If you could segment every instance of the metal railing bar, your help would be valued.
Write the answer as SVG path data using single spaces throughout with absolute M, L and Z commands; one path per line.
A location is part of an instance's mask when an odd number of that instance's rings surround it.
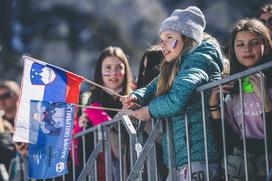
M 188 116 L 186 111 L 185 116 L 185 122 L 186 138 L 187 152 L 188 168 L 189 174 L 188 172 L 189 177 L 189 181 L 193 180 L 192 179 L 192 173 L 190 154 L 190 148 L 189 135 L 189 131 L 188 120 Z
M 269 164 L 268 149 L 267 136 L 266 121 L 266 117 L 265 112 L 266 114 L 265 107 L 265 93 L 264 95 L 265 89 L 265 83 L 264 76 L 261 76 L 261 88 L 260 86 L 261 92 L 261 97 L 260 102 L 261 100 L 261 106 L 263 107 L 261 107 L 263 115 L 262 114 L 264 129 L 264 141 L 265 157 L 266 173 L 268 176 L 269 174 Z M 264 75 L 262 74 L 264 73 L 260 72 L 261 75 Z
M 99 141 L 95 147 L 91 155 L 86 163 L 86 165 L 83 169 L 77 181 L 81 181 L 85 180 L 90 171 L 91 171 L 94 164 L 96 160 L 96 159 L 101 151 L 102 147 L 102 141 Z
M 105 155 L 105 159 L 106 175 L 106 180 L 112 180 L 112 164 L 111 147 L 111 141 L 109 135 L 110 137 L 110 127 L 104 127 L 105 133 L 104 131 L 105 136 L 104 134 L 104 141 Z
M 205 107 L 204 95 L 204 91 L 201 91 L 201 95 L 202 107 L 203 127 L 204 141 L 205 157 L 206 169 L 207 181 L 211 180 L 209 179 L 209 175 L 210 177 L 209 170 L 208 154 L 207 138 L 206 127 L 206 122 Z
M 220 94 L 220 102 L 221 118 L 221 127 L 222 125 L 221 129 L 222 133 L 223 146 L 223 150 L 224 164 L 224 168 L 225 180 L 229 180 L 228 177 L 228 171 L 227 158 L 226 143 L 225 128 L 225 124 L 224 107 L 223 90 L 222 85 L 219 86 Z
M 91 132 L 93 132 L 98 129 L 99 124 L 98 126 L 97 124 L 97 126 L 86 129 L 85 130 L 78 133 L 74 135 L 74 137 L 75 139 L 83 135 L 87 134 Z M 119 117 L 114 118 L 111 120 L 105 122 L 99 125 L 104 126 L 108 126 L 118 122 L 118 121 L 122 120 L 122 116 L 117 116 Z
M 144 146 L 141 154 L 134 164 L 128 177 L 127 176 L 127 181 L 134 181 L 135 179 L 138 175 L 142 167 L 142 166 L 148 155 L 152 149 L 156 139 L 158 136 L 160 132 L 159 127 L 161 123 L 160 124 L 160 120 L 159 122 L 157 122 L 154 128 L 150 134 L 150 135 L 147 140 Z
M 249 177 L 248 179 L 248 164 L 247 166 L 248 161 L 247 156 L 246 139 L 246 133 L 244 113 L 244 99 L 243 94 L 244 96 L 242 89 L 242 80 L 243 79 L 239 78 L 239 95 L 240 99 L 241 109 L 242 115 L 241 113 L 242 125 L 242 133 L 243 143 L 244 161 L 245 173 L 245 177 L 246 181 L 248 181 Z
M 121 132 L 122 134 L 121 128 L 121 124 L 119 120 L 118 125 L 118 134 L 117 132 L 118 136 L 118 147 L 119 161 L 119 165 L 120 177 L 120 181 L 123 181 L 123 168 L 122 170 L 123 166 L 122 168 L 123 163 L 122 158 L 122 145 Z
M 176 172 L 175 151 L 174 153 L 173 137 L 172 126 L 171 121 L 165 120 L 166 133 L 167 139 L 167 143 L 168 159 L 168 163 L 169 175 L 168 173 L 169 180 L 174 181 L 178 180 L 177 179 Z
M 76 175 L 75 166 L 76 168 L 75 161 L 75 149 L 74 142 L 75 140 L 72 136 L 72 151 L 71 149 L 72 153 L 72 166 L 73 180 L 76 180 Z
M 272 61 L 270 61 L 270 62 L 250 68 L 246 70 L 229 76 L 222 79 L 218 80 L 212 82 L 198 87 L 197 90 L 199 92 L 208 89 L 212 87 L 218 86 L 218 85 L 226 83 L 231 81 L 236 80 L 242 77 L 249 76 L 247 75 L 253 74 L 257 72 L 261 71 L 265 69 L 272 68 Z

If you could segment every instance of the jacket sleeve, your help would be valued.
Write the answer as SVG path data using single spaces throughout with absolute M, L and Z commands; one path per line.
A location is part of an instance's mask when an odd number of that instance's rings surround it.
M 186 109 L 188 102 L 192 96 L 195 92 L 196 88 L 208 82 L 209 78 L 208 72 L 214 69 L 214 65 L 211 61 L 211 57 L 198 52 L 184 60 L 181 67 L 180 71 L 176 77 L 173 83 L 171 90 L 166 94 L 162 96 L 158 97 L 150 102 L 149 106 L 149 110 L 152 116 L 156 118 L 167 118 L 178 115 Z
M 143 106 L 147 105 L 151 100 L 155 97 L 157 89 L 157 85 L 159 77 L 156 77 L 154 80 L 149 83 L 146 87 L 139 89 L 138 89 L 131 94 L 134 95 L 138 98 L 137 99 L 138 103 Z

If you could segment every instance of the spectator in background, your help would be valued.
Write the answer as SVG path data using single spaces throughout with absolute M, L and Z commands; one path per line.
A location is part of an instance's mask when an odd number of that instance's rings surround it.
M 145 87 L 147 85 L 155 78 L 159 75 L 159 71 L 160 67 L 159 67 L 162 62 L 164 58 L 163 53 L 162 55 L 161 49 L 159 45 L 156 45 L 152 46 L 145 51 L 143 55 L 140 63 L 137 81 L 137 89 Z M 144 130 L 146 133 L 150 133 L 152 130 L 151 126 L 151 122 L 141 122 L 141 124 L 144 124 Z
M 0 170 L 0 180 L 4 178 L 4 172 L 7 173 L 11 162 L 12 158 L 14 158 L 16 153 L 15 148 L 12 142 L 12 134 L 13 128 L 11 124 L 5 119 L 3 118 L 4 114 L 4 110 L 0 110 L 0 156 L 1 154 L 0 164 L 4 164 L 5 168 Z
M 94 79 L 95 82 L 109 89 L 122 95 L 129 94 L 131 91 L 131 86 L 132 80 L 131 71 L 128 60 L 125 54 L 122 49 L 118 47 L 113 47 L 111 46 L 104 49 L 101 53 L 96 64 Z M 100 106 L 104 107 L 122 109 L 122 104 L 119 100 L 119 98 L 111 93 L 100 88 L 96 86 L 89 92 L 85 92 L 82 96 L 82 100 L 81 104 L 86 105 Z M 114 117 L 118 113 L 115 111 L 104 111 L 87 108 L 87 109 L 80 110 L 82 114 L 79 119 L 79 123 L 80 127 L 85 126 L 88 128 L 95 126 L 109 120 Z M 117 141 L 118 139 L 118 133 L 113 131 L 111 133 L 112 142 L 113 160 L 113 164 L 118 162 L 118 160 L 122 159 L 123 167 L 123 171 L 124 177 L 126 177 L 127 171 L 127 165 L 128 161 L 124 150 L 122 150 L 122 154 L 123 158 L 119 158 Z M 105 170 L 105 155 L 103 151 L 98 157 L 98 180 L 101 181 L 106 179 Z M 93 134 L 88 134 L 85 136 L 86 154 L 86 159 L 90 156 L 93 149 Z M 79 158 L 80 166 L 84 165 L 83 164 L 82 151 L 83 151 L 82 146 L 83 143 L 81 139 L 79 139 Z M 119 169 L 115 164 L 113 169 L 113 180 L 120 180 Z M 126 141 L 122 139 L 122 148 L 126 149 Z M 104 118 L 102 120 L 98 118 Z
M 14 122 L 16 114 L 17 109 L 17 105 L 19 98 L 20 90 L 19 86 L 16 82 L 9 80 L 7 80 L 0 83 L 0 109 L 3 113 L 2 120 L 6 128 L 4 132 L 1 134 L 5 136 L 2 138 L 9 142 L 4 142 L 9 145 L 8 146 L 6 150 L 5 148 L 6 153 L 3 157 L 11 160 L 9 160 L 10 164 L 7 169 L 9 169 L 10 176 L 9 180 L 17 180 L 15 179 L 23 180 L 27 178 L 27 159 L 28 145 L 24 143 L 12 143 L 12 139 L 11 137 L 13 133 L 14 127 Z M 16 148 L 16 152 L 14 148 L 14 146 Z M 2 155 L 1 153 L 1 157 L 2 159 Z M 17 166 L 20 165 L 20 167 Z
M 152 46 L 145 51 L 141 59 L 138 75 L 137 82 L 137 88 L 141 88 L 146 86 L 149 83 L 156 77 L 159 75 L 159 66 L 164 58 L 163 53 L 162 55 L 161 49 L 159 45 L 156 45 Z
M 272 4 L 267 4 L 265 5 L 261 7 L 260 6 L 259 13 L 259 20 L 261 21 L 269 28 L 270 32 L 270 36 L 272 36 Z
M 5 112 L 4 117 L 6 119 L 14 126 L 14 122 L 16 114 L 17 109 L 17 105 L 19 98 L 20 91 L 19 86 L 16 82 L 9 80 L 5 81 L 3 81 L 0 85 L 0 110 L 2 110 Z
M 245 180 L 244 170 L 239 169 L 244 169 L 244 164 L 242 132 L 242 114 L 244 115 L 246 139 L 247 156 L 248 161 L 247 165 L 249 177 L 250 180 L 262 180 L 266 177 L 264 150 L 264 130 L 262 113 L 263 115 L 265 113 L 269 147 L 271 148 L 272 110 L 272 80 L 271 69 L 262 73 L 256 73 L 243 79 L 243 101 L 244 106 L 242 109 L 240 102 L 240 98 L 238 82 L 225 84 L 222 86 L 223 92 L 227 95 L 224 100 L 226 121 L 234 132 L 238 135 L 238 141 L 234 147 L 231 154 L 229 154 L 227 158 L 229 179 Z M 268 28 L 262 24 L 258 19 L 242 19 L 235 24 L 230 35 L 230 75 L 237 73 L 267 62 L 272 60 L 262 58 L 272 52 L 272 43 L 269 34 Z M 212 117 L 215 121 L 221 122 L 221 115 L 219 105 L 219 91 L 218 88 L 212 91 L 209 104 Z M 262 76 L 265 80 L 264 93 L 265 111 L 263 114 L 261 107 L 261 97 L 260 82 Z

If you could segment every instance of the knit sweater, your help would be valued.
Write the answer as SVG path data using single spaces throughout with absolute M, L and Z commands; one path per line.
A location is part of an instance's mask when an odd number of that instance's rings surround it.
M 167 118 L 172 124 L 173 138 L 176 166 L 179 167 L 187 164 L 187 149 L 186 140 L 185 121 L 184 117 L 186 110 L 188 114 L 190 153 L 191 161 L 205 161 L 203 126 L 201 100 L 200 94 L 196 92 L 196 88 L 210 82 L 221 78 L 221 72 L 223 68 L 223 57 L 219 46 L 212 39 L 207 39 L 191 51 L 182 57 L 180 65 L 180 70 L 175 79 L 169 92 L 162 96 L 156 97 L 156 93 L 158 77 L 152 81 L 149 85 L 144 88 L 136 90 L 133 94 L 137 97 L 138 103 L 142 105 L 147 105 L 153 118 L 163 119 Z M 209 161 L 214 161 L 216 158 L 216 152 L 215 145 L 211 128 L 211 121 L 209 112 L 207 110 L 206 115 L 206 124 Z M 162 140 L 164 157 L 163 158 L 166 165 L 168 164 L 167 149 L 167 141 L 165 131 Z M 205 97 L 205 103 L 207 107 L 208 94 Z

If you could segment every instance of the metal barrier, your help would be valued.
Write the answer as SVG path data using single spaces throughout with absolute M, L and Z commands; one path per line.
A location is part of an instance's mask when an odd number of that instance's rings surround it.
M 130 169 L 131 171 L 136 159 L 137 154 L 134 148 L 139 143 L 137 141 L 136 131 L 132 123 L 130 120 L 127 115 L 117 117 L 96 127 L 93 127 L 93 128 L 87 129 L 84 131 L 74 136 L 74 139 L 73 140 L 82 137 L 84 138 L 84 135 L 92 133 L 97 136 L 94 136 L 94 143 L 95 143 L 94 148 L 91 154 L 86 163 L 85 161 L 83 162 L 84 164 L 83 170 L 81 172 L 78 178 L 76 178 L 76 168 L 75 163 L 73 163 L 73 180 L 79 180 L 79 181 L 84 180 L 89 176 L 89 180 L 92 180 L 93 179 L 96 180 L 97 179 L 97 174 L 96 174 L 99 170 L 97 170 L 97 163 L 96 163 L 96 160 L 98 158 L 98 154 L 103 150 L 105 152 L 105 170 L 106 170 L 106 180 L 112 180 L 113 178 L 112 178 L 113 173 L 112 172 L 111 132 L 114 127 L 116 129 L 116 125 L 117 125 L 118 142 L 118 155 L 119 155 L 119 158 L 122 158 L 124 153 L 122 153 L 121 143 L 122 144 L 122 136 L 123 136 L 124 139 L 124 135 L 121 135 L 123 132 L 126 131 L 127 135 L 129 139 L 128 145 L 125 145 L 125 146 L 128 146 L 129 149 L 129 162 L 130 162 Z M 124 160 L 121 159 L 119 159 L 120 163 L 119 162 L 120 166 L 119 167 L 120 180 L 123 180 L 124 170 L 122 166 Z M 84 144 L 83 144 L 83 155 L 85 155 L 84 151 L 85 151 Z M 74 148 L 74 142 L 72 142 L 72 146 Z M 97 172 L 93 172 L 93 170 L 97 170 Z
M 242 109 L 242 133 L 243 149 L 244 161 L 245 179 L 246 181 L 250 180 L 248 174 L 248 161 L 246 141 L 245 123 L 244 116 L 244 102 L 242 88 L 242 78 L 259 72 L 261 73 L 264 69 L 272 68 L 272 61 L 269 62 L 258 66 L 257 66 L 231 76 L 225 78 L 202 86 L 197 89 L 197 91 L 201 93 L 202 99 L 205 91 L 210 89 L 213 87 L 219 86 L 220 90 L 220 103 L 221 111 L 222 133 L 223 138 L 222 143 L 223 141 L 224 169 L 225 167 L 224 174 L 225 180 L 229 180 L 228 175 L 227 157 L 226 148 L 226 140 L 225 133 L 224 120 L 225 116 L 224 107 L 224 98 L 222 86 L 224 84 L 233 81 L 239 81 L 239 92 L 240 102 Z M 264 136 L 264 141 L 265 145 L 264 149 L 265 153 L 265 159 L 266 175 L 269 175 L 269 160 L 267 136 L 266 127 L 266 119 L 265 114 L 261 114 L 263 118 Z M 261 104 L 261 113 L 265 113 L 264 98 L 264 79 L 265 78 L 261 77 L 261 89 L 262 99 L 260 100 Z M 208 174 L 208 170 L 207 168 L 207 172 Z M 202 109 L 205 110 L 205 108 Z M 207 156 L 206 159 L 207 161 Z
M 114 180 L 114 172 L 116 172 L 116 164 L 115 166 L 115 170 L 113 170 L 112 153 L 112 146 L 116 147 L 118 151 L 117 157 L 119 158 L 119 162 L 117 165 L 117 171 L 120 177 L 119 180 L 135 181 L 136 180 L 143 180 L 143 173 L 145 172 L 148 177 L 144 179 L 155 181 L 159 180 L 158 175 L 160 171 L 157 167 L 156 158 L 156 140 L 162 132 L 162 120 L 152 120 L 152 130 L 145 143 L 140 143 L 138 132 L 128 116 L 123 115 L 117 117 L 98 126 L 87 129 L 75 135 L 72 141 L 72 150 L 73 158 L 75 155 L 75 148 L 74 141 L 77 139 L 82 139 L 83 141 L 82 147 L 83 153 L 78 153 L 83 155 L 83 165 L 82 170 L 78 170 L 74 160 L 72 166 L 72 176 L 67 179 L 66 180 L 76 180 L 80 181 L 85 180 L 98 180 L 98 173 L 99 173 L 97 160 L 98 156 L 101 151 L 105 151 L 105 172 L 106 180 L 109 181 Z M 249 75 L 259 72 L 272 67 L 272 62 L 267 63 L 225 78 L 202 86 L 197 89 L 199 93 L 202 103 L 203 130 L 204 136 L 203 143 L 205 147 L 205 153 L 206 175 L 209 175 L 209 168 L 207 144 L 206 119 L 206 109 L 204 102 L 207 91 L 214 87 L 219 86 L 220 90 L 221 119 L 222 125 L 223 160 L 223 164 L 225 169 L 224 174 L 225 180 L 229 180 L 228 175 L 228 171 L 226 145 L 226 140 L 224 122 L 225 113 L 224 110 L 224 96 L 222 88 L 223 84 L 233 81 L 239 81 L 240 97 L 240 101 L 243 109 L 242 78 Z M 168 179 L 173 181 L 177 180 L 175 172 L 175 154 L 172 142 L 173 138 L 171 130 L 171 122 L 165 121 L 164 124 L 166 132 L 168 144 L 168 168 L 169 170 Z M 247 159 L 247 149 L 245 139 L 245 125 L 244 118 L 242 115 L 242 134 L 244 150 L 245 180 L 250 180 L 248 176 Z M 186 138 L 188 160 L 189 176 L 189 180 L 192 180 L 191 172 L 190 149 L 188 127 L 188 118 L 186 113 L 185 116 Z M 266 172 L 269 176 L 269 159 L 266 129 L 266 121 L 264 121 L 265 161 Z M 93 134 L 93 141 L 94 147 L 91 154 L 88 156 L 85 152 L 86 143 L 85 136 L 89 134 Z M 261 84 L 262 98 L 261 102 L 262 112 L 265 112 L 264 107 L 264 81 L 262 78 Z M 116 146 L 111 142 L 112 134 L 112 130 L 116 131 L 118 140 Z M 124 157 L 127 150 L 123 151 L 124 144 L 128 143 L 125 145 L 129 152 L 128 157 Z M 128 161 L 130 164 L 128 169 L 126 169 L 124 161 Z M 125 142 L 124 138 L 127 138 L 129 142 Z M 266 120 L 265 115 L 262 119 Z M 63 175 L 62 180 L 66 179 Z M 206 180 L 210 180 L 209 176 Z

